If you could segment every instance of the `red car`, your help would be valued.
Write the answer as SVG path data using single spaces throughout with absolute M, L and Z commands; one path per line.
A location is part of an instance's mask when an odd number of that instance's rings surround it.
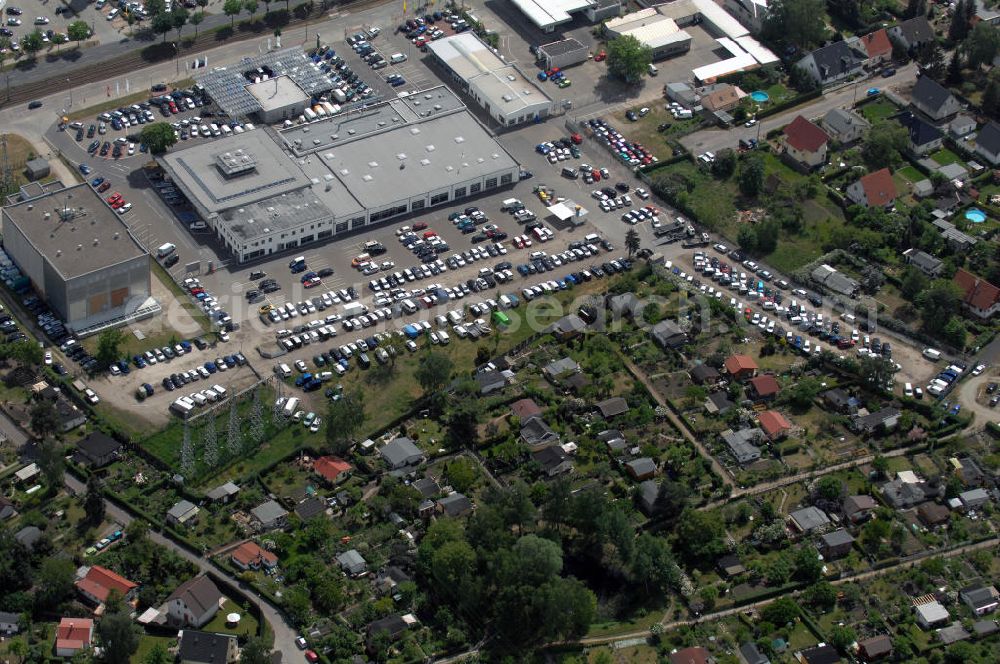
M 125 200 L 122 198 L 120 198 L 111 204 L 111 207 L 117 210 L 118 209 L 125 205 Z
M 413 230 L 416 231 L 427 229 L 428 225 L 426 222 L 422 222 L 417 222 L 413 224 Z
M 105 182 L 100 185 L 97 190 L 100 193 L 102 193 L 110 188 L 110 182 L 105 181 Z
M 432 230 L 428 230 L 423 234 L 423 238 L 425 239 L 429 239 L 438 236 L 436 232 Z
M 106 199 L 108 203 L 113 205 L 114 203 L 122 200 L 122 196 L 119 192 L 115 192 L 110 196 Z
M 321 279 L 318 277 L 312 277 L 303 283 L 304 287 L 308 289 L 317 286 L 321 283 Z
M 599 182 L 601 179 L 601 175 L 599 170 L 597 169 L 593 169 L 591 173 L 591 175 L 595 182 Z
M 594 61 L 599 62 L 605 60 L 607 56 L 606 51 L 602 50 L 601 49 L 594 57 Z
M 577 133 L 573 133 L 570 137 L 571 142 L 578 145 L 582 143 L 583 139 L 581 135 Z
M 554 75 L 558 74 L 561 70 L 559 67 L 555 67 L 551 69 L 546 71 L 546 76 L 551 79 Z
M 305 651 L 304 655 L 309 662 L 314 663 L 318 662 L 319 658 L 316 652 L 310 649 Z

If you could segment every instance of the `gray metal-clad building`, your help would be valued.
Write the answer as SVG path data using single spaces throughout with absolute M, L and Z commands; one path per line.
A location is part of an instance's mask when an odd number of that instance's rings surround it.
M 589 48 L 574 38 L 569 38 L 549 43 L 538 47 L 538 59 L 544 66 L 546 70 L 555 67 L 564 68 L 587 61 L 589 54 Z
M 265 127 L 209 142 L 197 143 L 157 158 L 160 164 L 240 263 L 334 237 L 401 215 L 484 193 L 517 182 L 520 166 L 474 118 L 452 91 L 442 86 L 400 99 L 279 131 Z
M 39 293 L 70 328 L 79 334 L 154 313 L 159 307 L 151 300 L 149 254 L 133 237 L 119 218 L 88 185 L 82 184 L 45 194 L 4 207 L 2 212 L 4 248 Z

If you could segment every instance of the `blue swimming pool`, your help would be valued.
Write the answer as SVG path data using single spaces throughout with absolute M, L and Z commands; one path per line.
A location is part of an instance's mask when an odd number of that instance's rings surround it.
M 760 90 L 751 93 L 750 96 L 755 102 L 760 103 L 764 103 L 769 101 L 769 95 L 767 92 Z
M 985 213 L 977 208 L 971 208 L 965 212 L 965 218 L 974 223 L 984 223 L 987 217 Z

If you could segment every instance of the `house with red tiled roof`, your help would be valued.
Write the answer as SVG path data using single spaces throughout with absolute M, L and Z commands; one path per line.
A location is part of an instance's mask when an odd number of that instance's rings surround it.
M 106 568 L 94 564 L 86 572 L 84 576 L 76 581 L 75 585 L 80 594 L 86 599 L 95 604 L 99 605 L 104 603 L 112 590 L 116 591 L 127 601 L 131 600 L 139 586 L 135 583 Z
M 93 639 L 94 623 L 92 619 L 84 618 L 71 618 L 65 617 L 60 620 L 57 632 L 55 644 L 55 655 L 59 657 L 72 657 L 89 648 Z
M 777 380 L 773 374 L 764 374 L 750 379 L 749 392 L 750 398 L 756 401 L 769 401 L 774 399 L 778 394 L 780 389 Z
M 963 303 L 969 312 L 982 319 L 988 319 L 1000 310 L 1000 288 L 964 269 L 959 269 L 953 278 L 954 281 L 964 293 Z
M 718 84 L 712 91 L 702 96 L 701 103 L 705 110 L 712 113 L 719 111 L 729 111 L 739 104 L 740 100 L 745 94 L 738 87 L 728 84 Z
M 704 647 L 698 646 L 694 646 L 678 650 L 670 654 L 670 660 L 671 664 L 714 664 L 716 661 Z
M 792 165 L 802 170 L 808 171 L 817 168 L 825 163 L 827 159 L 827 150 L 830 137 L 823 129 L 800 115 L 784 128 L 784 134 L 781 142 L 784 147 L 783 157 Z
M 867 64 L 873 66 L 891 60 L 892 52 L 892 45 L 887 33 L 886 29 L 882 28 L 859 38 L 859 42 L 862 48 L 868 57 Z
M 771 410 L 760 412 L 758 418 L 760 427 L 768 438 L 773 441 L 785 436 L 794 427 L 784 415 L 777 411 Z
M 541 416 L 543 411 L 539 405 L 531 398 L 524 398 L 511 403 L 510 408 L 513 415 L 517 417 L 523 423 L 532 417 Z
M 314 472 L 328 482 L 333 483 L 339 482 L 348 477 L 353 469 L 351 464 L 339 458 L 331 456 L 324 456 L 316 459 L 313 464 L 313 468 Z
M 261 567 L 272 568 L 277 565 L 278 559 L 274 553 L 265 550 L 256 543 L 248 540 L 232 551 L 231 556 L 232 562 L 243 570 L 260 569 Z
M 758 369 L 756 362 L 750 356 L 739 354 L 734 354 L 725 359 L 724 366 L 726 373 L 732 378 L 739 380 L 745 380 L 754 377 Z
M 883 168 L 860 178 L 848 186 L 846 193 L 848 199 L 853 203 L 867 207 L 891 207 L 898 194 L 891 172 L 887 168 Z

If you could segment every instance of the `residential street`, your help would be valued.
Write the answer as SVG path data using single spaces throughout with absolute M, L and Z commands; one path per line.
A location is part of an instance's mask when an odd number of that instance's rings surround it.
M 283 654 L 283 662 L 305 663 L 305 658 L 295 644 L 296 633 L 286 621 L 284 615 L 273 605 L 249 588 L 241 586 L 238 580 L 211 564 L 207 559 L 192 553 L 157 532 L 150 530 L 149 537 L 158 544 L 170 549 L 195 565 L 203 572 L 210 571 L 226 580 L 234 586 L 239 587 L 261 611 L 263 616 L 271 626 L 274 636 L 273 649 Z M 106 512 L 107 516 L 125 526 L 133 520 L 132 516 L 110 501 L 105 500 Z M 76 495 L 86 492 L 86 486 L 71 475 L 65 474 L 64 478 L 67 488 Z
M 887 79 L 879 77 L 861 80 L 826 94 L 810 104 L 791 109 L 765 119 L 751 129 L 738 124 L 731 129 L 714 128 L 692 133 L 680 139 L 681 144 L 693 153 L 701 153 L 707 151 L 716 152 L 725 148 L 735 148 L 741 138 L 747 139 L 754 138 L 760 140 L 771 130 L 779 128 L 789 123 L 799 114 L 807 118 L 821 117 L 833 108 L 850 107 L 855 101 L 864 97 L 868 88 L 872 87 L 885 88 L 896 90 L 907 87 L 916 79 L 917 67 L 915 63 L 911 63 L 898 69 L 895 75 Z

